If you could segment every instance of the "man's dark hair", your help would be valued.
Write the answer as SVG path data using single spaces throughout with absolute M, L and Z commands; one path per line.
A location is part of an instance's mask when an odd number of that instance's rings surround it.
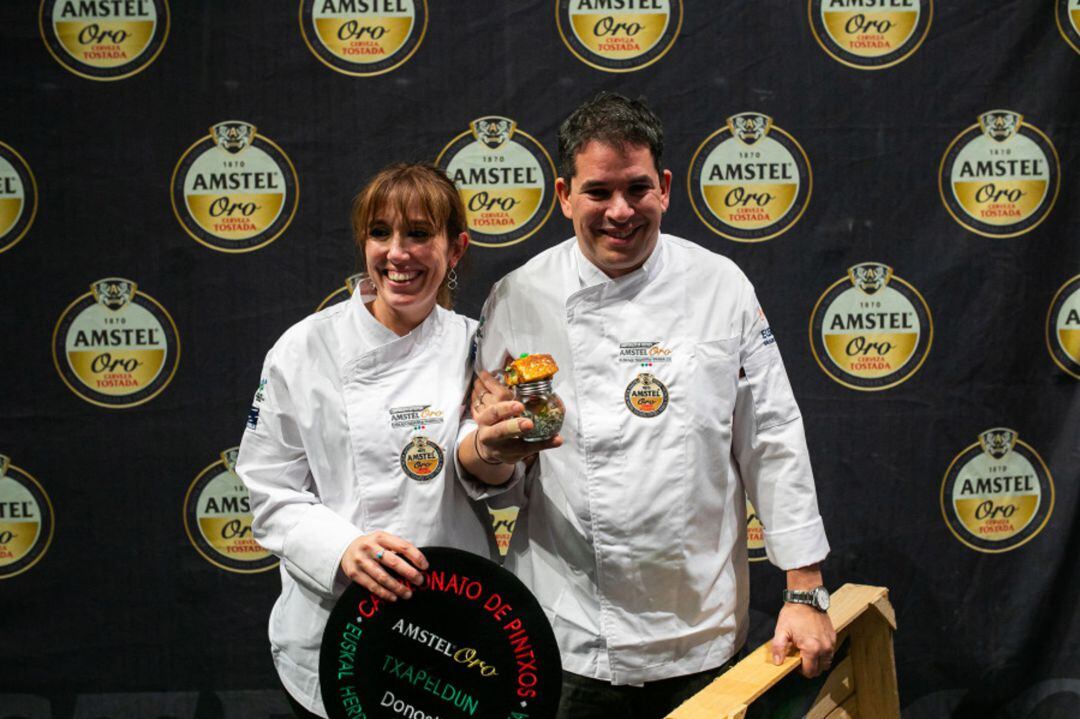
M 651 152 L 658 175 L 662 172 L 663 127 L 659 118 L 645 103 L 643 98 L 632 100 L 620 94 L 606 91 L 601 92 L 575 109 L 560 126 L 558 135 L 560 171 L 562 176 L 569 181 L 575 174 L 575 156 L 590 141 L 598 141 L 622 150 L 627 145 L 647 146 Z

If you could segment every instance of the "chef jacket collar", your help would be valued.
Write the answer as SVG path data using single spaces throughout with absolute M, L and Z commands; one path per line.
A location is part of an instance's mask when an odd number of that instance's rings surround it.
M 441 329 L 446 311 L 437 305 L 421 324 L 404 336 L 399 336 L 376 319 L 366 305 L 375 297 L 361 294 L 358 286 L 349 299 L 349 304 L 339 320 L 346 324 L 339 336 L 342 337 L 341 354 L 341 365 L 346 371 L 359 360 L 362 369 L 369 370 L 383 363 L 404 357 L 418 345 L 423 345 L 429 337 L 434 337 Z
M 573 256 L 577 269 L 580 284 L 578 289 L 584 289 L 607 283 L 613 283 L 631 285 L 637 285 L 640 280 L 650 280 L 656 277 L 663 263 L 663 257 L 666 253 L 666 242 L 665 235 L 660 234 L 653 250 L 640 268 L 619 278 L 610 278 L 587 258 L 581 250 L 579 243 L 575 240 L 573 244 Z

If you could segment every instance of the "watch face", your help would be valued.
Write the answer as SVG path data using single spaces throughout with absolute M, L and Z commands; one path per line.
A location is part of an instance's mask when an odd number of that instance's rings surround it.
M 830 605 L 830 596 L 827 590 L 823 587 L 819 587 L 814 590 L 814 605 L 823 611 L 827 610 Z

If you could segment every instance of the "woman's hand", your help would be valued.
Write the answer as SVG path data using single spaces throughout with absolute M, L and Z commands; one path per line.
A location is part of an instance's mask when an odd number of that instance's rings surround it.
M 399 537 L 382 531 L 376 531 L 356 538 L 346 549 L 340 563 L 344 574 L 351 580 L 367 589 L 380 598 L 389 601 L 396 601 L 398 597 L 409 599 L 412 595 L 412 586 L 423 585 L 424 578 L 421 572 L 428 568 L 428 561 L 414 545 Z M 407 581 L 403 582 L 390 574 L 387 569 Z
M 520 437 L 534 426 L 532 420 L 520 417 L 524 410 L 524 406 L 521 402 L 510 400 L 489 404 L 473 417 L 478 425 L 475 439 L 477 451 L 481 459 L 489 464 L 499 462 L 512 465 L 542 450 L 559 447 L 564 443 L 559 434 L 548 440 L 536 442 L 526 442 Z

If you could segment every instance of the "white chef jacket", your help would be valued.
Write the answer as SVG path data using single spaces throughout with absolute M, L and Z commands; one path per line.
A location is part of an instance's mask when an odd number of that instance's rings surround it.
M 318 659 L 323 630 L 335 600 L 350 582 L 338 567 L 345 548 L 360 535 L 381 529 L 418 545 L 456 546 L 491 558 L 494 548 L 489 527 L 465 492 L 478 499 L 489 494 L 487 486 L 469 482 L 456 462 L 456 442 L 476 425 L 461 420 L 472 372 L 469 354 L 476 322 L 438 307 L 412 332 L 401 338 L 376 321 L 357 291 L 350 299 L 308 317 L 288 330 L 268 353 L 235 468 L 251 494 L 254 538 L 281 559 L 282 592 L 270 616 L 269 633 L 274 661 L 285 688 L 311 711 L 325 717 L 318 677 Z M 408 466 L 420 479 L 408 476 L 401 456 L 416 435 L 424 435 L 442 454 L 442 468 Z
M 800 416 L 775 341 L 749 281 L 731 261 L 683 239 L 663 234 L 643 267 L 613 281 L 587 260 L 573 238 L 542 253 L 495 285 L 480 320 L 478 366 L 492 371 L 523 352 L 551 353 L 560 367 L 552 385 L 566 405 L 562 448 L 544 451 L 523 486 L 525 506 L 518 518 L 507 563 L 535 593 L 551 619 L 567 671 L 619 684 L 637 684 L 712 669 L 726 662 L 745 640 L 749 605 L 744 489 L 764 523 L 768 558 L 783 570 L 819 563 L 828 553 Z M 631 410 L 630 393 L 640 387 L 642 372 L 653 376 L 668 392 L 661 408 Z

